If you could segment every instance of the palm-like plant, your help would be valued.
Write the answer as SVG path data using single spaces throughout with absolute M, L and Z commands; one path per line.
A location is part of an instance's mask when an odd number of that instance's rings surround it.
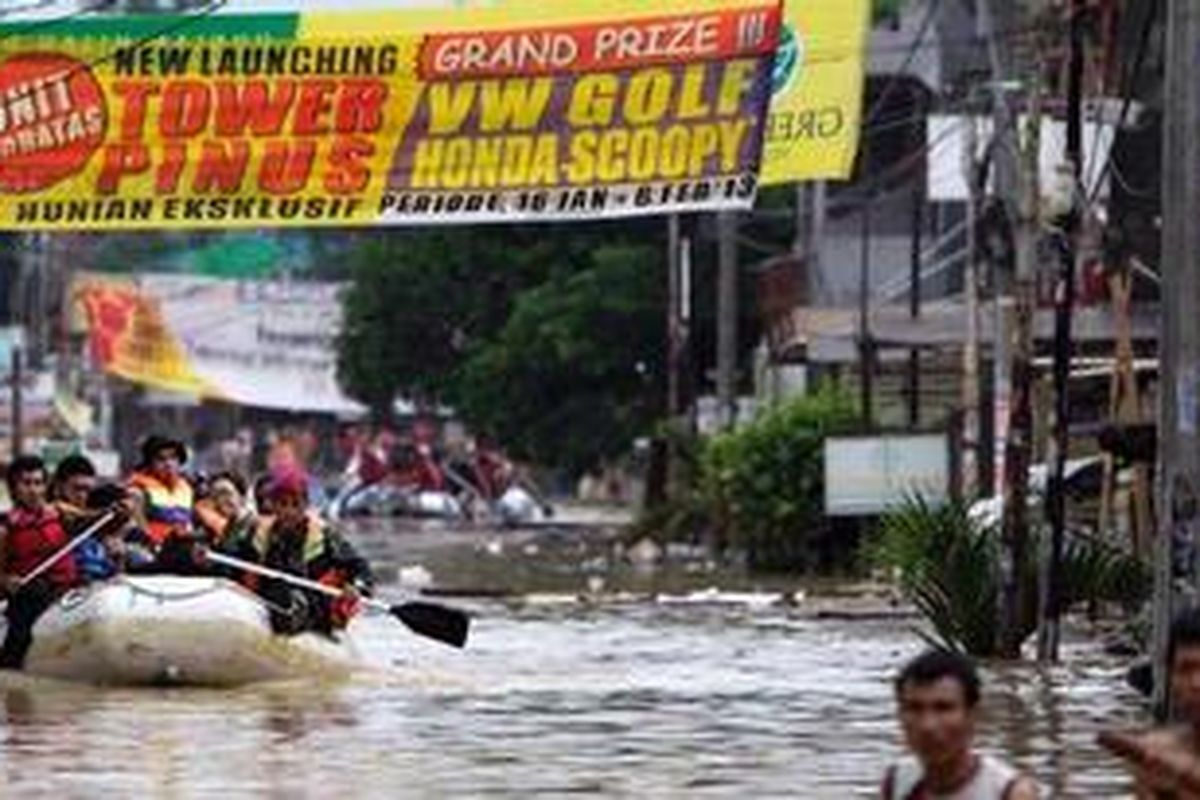
M 1000 654 L 1000 620 L 1002 547 L 998 528 L 971 516 L 966 505 L 958 501 L 935 507 L 921 496 L 913 496 L 894 512 L 885 516 L 871 555 L 876 564 L 896 570 L 902 591 L 933 629 L 925 636 L 935 643 L 981 657 L 994 657 Z M 1148 568 L 1135 558 L 1095 540 L 1072 535 L 1064 547 L 1062 567 L 1062 599 L 1065 607 L 1088 601 L 1118 602 L 1133 610 L 1148 596 L 1150 581 Z M 1028 589 L 1023 595 L 1030 599 L 1017 615 L 1017 640 L 1023 641 L 1036 630 L 1036 603 L 1039 572 L 1033 555 L 1017 567 L 1018 574 Z M 1037 553 L 1038 532 L 1028 552 Z

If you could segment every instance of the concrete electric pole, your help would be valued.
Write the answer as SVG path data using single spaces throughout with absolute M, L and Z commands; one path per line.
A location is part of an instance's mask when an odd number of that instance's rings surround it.
M 1166 663 L 1169 627 L 1174 612 L 1195 602 L 1197 592 L 1196 557 L 1197 536 L 1200 528 L 1200 373 L 1200 269 L 1200 149 L 1200 9 L 1194 0 L 1168 0 L 1166 71 L 1162 185 L 1163 226 L 1159 398 L 1159 534 L 1156 539 L 1154 640 L 1155 644 L 1155 707 L 1161 717 L 1169 713 L 1169 674 Z
M 718 332 L 716 388 L 719 426 L 723 431 L 734 427 L 737 415 L 738 343 L 738 223 L 737 212 L 723 211 L 718 213 L 718 281 L 717 312 Z

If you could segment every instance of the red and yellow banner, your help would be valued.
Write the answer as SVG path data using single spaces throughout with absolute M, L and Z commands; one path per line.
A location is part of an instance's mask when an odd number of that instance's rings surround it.
M 101 229 L 402 224 L 602 217 L 749 206 L 754 198 L 780 22 L 780 5 L 772 0 L 665 0 L 652 6 L 632 0 L 577 0 L 569 4 L 523 4 L 494 9 L 195 17 L 142 17 L 0 26 L 0 229 Z
M 144 386 L 261 408 L 332 413 L 357 413 L 363 409 L 343 394 L 336 380 L 335 338 L 341 326 L 340 285 L 325 283 L 228 280 L 208 277 L 158 274 L 123 276 L 77 273 L 72 287 L 73 311 L 86 328 L 92 359 L 105 372 Z

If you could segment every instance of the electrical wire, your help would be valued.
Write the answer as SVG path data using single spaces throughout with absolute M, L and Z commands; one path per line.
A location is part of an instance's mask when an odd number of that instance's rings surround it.
M 209 4 L 196 13 L 181 15 L 172 15 L 172 23 L 159 30 L 154 31 L 123 46 L 109 51 L 103 55 L 90 61 L 80 63 L 62 73 L 61 79 L 68 80 L 81 73 L 111 61 L 123 50 L 139 50 L 160 39 L 167 39 L 193 25 L 199 20 L 205 19 L 213 15 L 228 4 L 228 0 L 213 0 Z M 39 88 L 35 85 L 22 94 L 8 95 L 6 99 L 10 102 L 24 99 L 33 95 Z M 26 36 L 24 32 L 12 32 L 0 38 L 0 41 L 17 36 Z
M 1151 5 L 1145 19 L 1134 60 L 1129 71 L 1124 75 L 1123 98 L 1122 105 L 1114 125 L 1114 130 L 1119 130 L 1123 126 L 1132 106 L 1134 93 L 1144 64 L 1150 38 L 1161 4 L 1160 0 L 1151 0 Z M 1090 210 L 1095 206 L 1101 189 L 1109 173 L 1115 170 L 1115 137 L 1107 155 L 1104 166 L 1097 175 L 1096 179 L 1087 195 L 1086 209 Z M 1099 152 L 1099 142 L 1104 125 L 1098 124 L 1094 135 L 1093 155 Z M 1092 174 L 1090 170 L 1084 174 Z M 1130 191 L 1136 195 L 1140 193 Z
M 867 57 L 892 53 L 907 53 L 913 50 L 917 52 L 936 47 L 941 47 L 977 45 L 982 41 L 976 34 L 960 36 L 944 36 L 932 41 L 919 42 L 915 48 L 912 42 L 889 45 L 862 45 L 857 37 L 839 39 L 811 37 L 806 40 L 804 63 L 810 65 L 843 61 L 850 57 L 858 56 Z M 53 20 L 33 20 L 26 23 L 14 22 L 1 24 L 5 27 L 21 27 L 0 37 L 0 41 L 11 36 L 27 36 L 32 27 L 52 23 L 56 24 L 91 11 L 82 11 Z M 1015 27 L 994 33 L 988 40 L 1017 40 L 1038 35 L 1043 30 L 1042 26 L 1028 25 Z M 185 16 L 192 17 L 210 14 L 210 7 Z M 116 0 L 98 0 L 93 6 L 102 8 Z M 222 0 L 215 5 L 222 7 L 228 4 L 228 0 Z M 180 17 L 180 14 L 166 14 L 165 17 Z
M 1140 189 L 1131 185 L 1114 161 L 1109 164 L 1108 171 L 1111 175 L 1124 190 L 1125 192 L 1134 197 L 1142 199 L 1154 199 L 1160 196 L 1156 187 L 1152 187 L 1147 189 Z
M 891 73 L 888 83 L 875 101 L 865 117 L 864 127 L 870 127 L 874 122 L 900 81 L 906 74 L 923 45 L 936 18 L 941 5 L 941 0 L 928 0 L 928 10 L 917 32 L 899 69 Z
M 97 0 L 91 4 L 64 15 L 46 19 L 32 20 L 25 22 L 4 23 L 13 26 L 12 30 L 0 36 L 0 43 L 10 38 L 31 36 L 39 31 L 77 20 L 114 5 L 116 0 Z M 20 9 L 9 11 L 0 8 L 0 20 L 11 14 L 20 13 Z M 27 10 L 35 6 L 27 6 Z
M 14 6 L 0 6 L 0 19 L 26 13 L 43 10 L 54 6 L 59 0 L 32 0 L 23 4 Z

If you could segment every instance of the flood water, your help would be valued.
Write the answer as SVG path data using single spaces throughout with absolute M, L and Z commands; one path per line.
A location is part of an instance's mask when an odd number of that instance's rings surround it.
M 230 691 L 92 689 L 11 678 L 1 687 L 0 783 L 3 797 L 322 798 L 597 796 L 607 797 L 844 798 L 873 796 L 883 767 L 900 752 L 889 681 L 898 663 L 922 646 L 905 621 L 817 619 L 803 602 L 793 607 L 772 603 L 773 595 L 719 592 L 607 595 L 583 603 L 559 588 L 504 586 L 518 593 L 504 599 L 448 601 L 464 605 L 476 615 L 469 649 L 457 651 L 417 639 L 388 618 L 370 618 L 359 625 L 358 636 L 375 670 L 341 685 L 274 685 Z M 1056 798 L 1126 797 L 1127 783 L 1092 742 L 1097 728 L 1145 723 L 1144 708 L 1122 682 L 1123 666 L 1080 639 L 1069 647 L 1065 666 L 1050 670 L 1022 667 L 988 671 L 983 745 L 1031 769 Z M 387 578 L 421 564 L 443 585 L 455 577 L 499 581 L 515 573 L 496 544 L 465 540 L 457 550 L 433 544 L 431 536 L 409 538 L 375 533 L 363 538 Z M 560 571 L 561 583 L 581 579 L 577 560 Z M 516 545 L 529 559 L 539 547 Z

